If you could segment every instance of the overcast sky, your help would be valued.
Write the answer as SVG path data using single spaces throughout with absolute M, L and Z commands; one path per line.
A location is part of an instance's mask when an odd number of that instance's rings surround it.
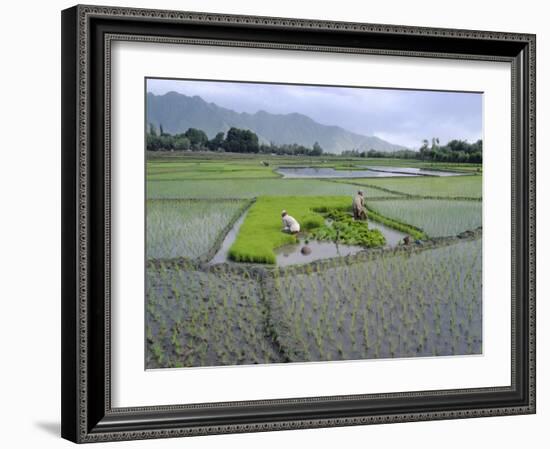
M 439 138 L 442 145 L 452 139 L 464 139 L 472 142 L 482 137 L 482 94 L 474 93 L 365 88 L 352 88 L 229 82 L 148 79 L 146 91 L 158 94 L 174 91 L 190 96 L 197 95 L 207 101 L 238 112 L 254 113 L 260 110 L 282 114 L 296 112 L 304 114 L 318 122 L 327 125 L 336 125 L 359 134 L 376 136 L 393 143 L 417 149 L 421 146 L 423 139 Z

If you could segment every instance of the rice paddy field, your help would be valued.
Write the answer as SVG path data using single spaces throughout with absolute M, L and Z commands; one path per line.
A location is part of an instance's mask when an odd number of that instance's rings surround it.
M 148 369 L 301 362 L 471 355 L 482 353 L 482 167 L 468 164 L 425 164 L 419 161 L 330 157 L 286 157 L 208 153 L 148 154 L 147 164 L 146 241 L 146 279 L 145 362 Z M 462 176 L 425 176 L 330 179 L 311 178 L 283 179 L 276 168 L 289 167 L 326 167 L 338 170 L 359 170 L 365 166 L 422 168 L 432 170 L 454 170 Z M 274 251 L 289 244 L 307 246 L 309 240 L 320 238 L 335 240 L 333 244 L 354 242 L 363 248 L 345 257 L 334 254 L 314 261 L 279 266 Z M 365 193 L 368 218 L 363 224 L 350 219 L 351 201 L 359 188 Z M 282 233 L 280 210 L 285 209 L 303 225 L 299 236 Z M 411 237 L 411 243 L 389 246 L 378 229 L 391 229 Z M 374 221 L 379 226 L 373 231 L 370 226 Z

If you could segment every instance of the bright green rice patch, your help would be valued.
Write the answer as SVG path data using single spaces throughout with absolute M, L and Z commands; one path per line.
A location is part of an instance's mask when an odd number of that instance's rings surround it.
M 147 199 L 162 198 L 251 198 L 263 195 L 299 196 L 348 195 L 348 200 L 351 205 L 351 198 L 360 188 L 364 191 L 367 198 L 386 197 L 397 197 L 401 196 L 374 189 L 347 184 L 320 180 L 300 179 L 220 179 L 216 180 L 155 181 L 147 181 Z
M 351 182 L 362 185 L 375 187 L 379 187 L 390 190 L 392 193 L 410 195 L 437 197 L 459 197 L 482 198 L 482 176 L 473 175 L 471 176 L 460 176 L 438 177 L 427 176 L 415 177 L 391 178 L 378 179 L 374 178 L 357 178 L 346 180 L 346 182 Z
M 148 200 L 147 205 L 147 259 L 192 258 L 198 258 L 209 251 L 222 231 L 242 209 L 246 201 L 226 201 L 156 200 Z
M 281 211 L 284 209 L 300 223 L 305 223 L 314 219 L 317 214 L 313 209 L 320 208 L 340 208 L 349 207 L 351 203 L 350 198 L 345 196 L 321 196 L 317 197 L 283 196 L 263 196 L 258 198 L 249 211 L 240 229 L 236 239 L 229 251 L 229 257 L 236 261 L 274 264 L 277 260 L 273 250 L 281 246 L 297 242 L 295 236 L 282 232 Z
M 456 235 L 467 230 L 472 230 L 482 225 L 482 203 L 477 201 L 440 200 L 420 199 L 411 199 L 407 200 L 384 200 L 367 202 L 367 207 L 380 214 L 403 223 L 407 223 L 421 229 L 430 237 L 439 237 Z

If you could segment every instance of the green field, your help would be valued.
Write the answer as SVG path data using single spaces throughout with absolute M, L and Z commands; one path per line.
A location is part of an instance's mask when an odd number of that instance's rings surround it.
M 147 259 L 168 259 L 182 257 L 191 259 L 200 257 L 209 251 L 225 227 L 234 219 L 236 214 L 240 215 L 246 202 L 241 200 L 196 201 L 181 199 L 177 200 L 147 200 Z
M 229 163 L 225 162 L 197 161 L 184 162 L 162 161 L 148 163 L 148 180 L 167 180 L 171 181 L 184 180 L 205 179 L 209 180 L 216 179 L 220 179 L 277 178 L 282 176 L 275 173 L 269 166 L 240 162 Z
M 272 312 L 274 327 L 278 330 L 279 340 L 287 357 L 292 360 L 337 360 L 375 358 L 450 355 L 458 353 L 475 353 L 480 351 L 481 335 L 481 241 L 457 244 L 409 256 L 405 258 L 389 254 L 372 261 L 330 266 L 305 272 L 294 273 L 290 270 L 271 279 Z
M 146 367 L 151 368 L 207 366 L 448 355 L 480 354 L 481 348 L 481 272 L 482 178 L 480 165 L 440 163 L 391 159 L 344 158 L 331 156 L 301 157 L 220 153 L 176 153 L 148 153 L 146 165 L 147 221 L 146 240 Z M 275 249 L 296 242 L 296 237 L 282 232 L 281 212 L 283 208 L 303 226 L 299 241 L 313 240 L 357 244 L 358 238 L 372 232 L 374 245 L 361 244 L 366 250 L 348 257 L 333 257 L 310 263 L 278 267 Z M 437 177 L 433 176 L 323 179 L 319 178 L 285 179 L 275 169 L 293 166 L 359 170 L 365 166 L 410 167 L 465 172 L 464 176 Z M 368 224 L 374 221 L 412 237 L 414 243 L 386 249 Z M 359 189 L 364 190 L 370 217 L 366 223 L 354 222 L 349 214 L 353 197 Z M 209 262 L 233 231 L 234 239 L 227 244 L 227 261 L 212 266 Z M 459 239 L 456 234 L 476 230 L 469 238 Z
M 399 200 L 367 201 L 367 207 L 387 217 L 412 225 L 421 229 L 430 237 L 440 237 L 456 235 L 462 232 L 480 227 L 482 223 L 481 202 L 475 201 L 441 200 L 422 199 L 414 200 L 407 199 Z

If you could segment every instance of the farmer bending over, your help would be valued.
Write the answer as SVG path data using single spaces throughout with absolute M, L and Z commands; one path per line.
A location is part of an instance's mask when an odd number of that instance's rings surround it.
M 296 219 L 291 216 L 287 214 L 286 210 L 283 210 L 281 215 L 282 215 L 283 228 L 283 232 L 285 232 L 293 234 L 297 234 L 300 230 L 300 226 Z
M 367 215 L 365 205 L 364 199 L 363 192 L 362 190 L 359 190 L 354 198 L 352 206 L 353 206 L 353 215 L 354 219 L 358 220 L 359 219 L 367 219 Z

